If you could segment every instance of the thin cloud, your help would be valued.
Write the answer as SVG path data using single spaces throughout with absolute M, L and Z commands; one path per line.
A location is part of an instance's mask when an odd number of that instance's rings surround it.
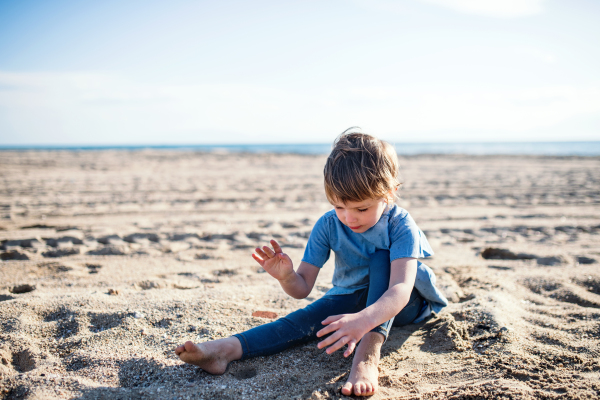
M 502 18 L 508 18 L 523 17 L 542 13 L 544 0 L 420 0 L 418 1 L 437 5 L 463 13 Z
M 496 134 L 496 140 L 520 139 L 529 132 L 539 132 L 573 118 L 596 117 L 600 115 L 600 86 L 548 86 L 505 89 L 491 88 L 468 89 L 459 87 L 351 86 L 339 90 L 283 89 L 264 85 L 218 84 L 171 85 L 140 83 L 122 76 L 102 74 L 0 73 L 0 85 L 11 88 L 0 92 L 0 143 L 120 143 L 124 141 L 142 143 L 224 143 L 262 141 L 285 142 L 290 141 L 323 142 L 322 132 L 336 132 L 348 123 L 359 123 L 382 135 L 404 141 L 428 141 L 438 137 L 441 132 L 475 132 L 472 137 L 464 136 L 460 140 L 493 140 Z M 530 136 L 531 141 L 545 138 Z M 216 136 L 210 132 L 224 132 Z

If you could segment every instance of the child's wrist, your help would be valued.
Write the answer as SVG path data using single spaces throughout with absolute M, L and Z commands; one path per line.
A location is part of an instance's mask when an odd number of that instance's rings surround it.
M 376 313 L 370 312 L 373 311 L 368 309 L 370 308 L 366 308 L 359 312 L 361 314 L 361 319 L 364 326 L 368 327 L 368 331 L 369 331 L 380 325 Z
M 292 281 L 295 281 L 295 275 L 296 275 L 295 271 L 293 271 L 285 277 L 281 279 L 279 279 L 280 284 L 285 285 L 287 285 L 294 282 Z

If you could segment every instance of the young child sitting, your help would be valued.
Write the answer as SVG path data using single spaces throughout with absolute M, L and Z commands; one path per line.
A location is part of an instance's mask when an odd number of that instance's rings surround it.
M 326 196 L 334 208 L 319 219 L 311 232 L 302 261 L 295 271 L 292 262 L 275 240 L 270 241 L 271 247 L 256 248 L 252 256 L 270 275 L 276 279 L 287 294 L 298 299 L 306 298 L 311 292 L 320 269 L 329 258 L 331 249 L 335 254 L 335 266 L 332 289 L 319 299 L 307 306 L 273 322 L 262 325 L 224 339 L 195 344 L 189 341 L 174 350 L 182 361 L 197 365 L 210 374 L 223 374 L 231 361 L 273 354 L 317 338 L 323 338 L 316 346 L 330 354 L 345 346 L 344 357 L 348 357 L 356 350 L 349 378 L 342 388 L 343 395 L 369 396 L 377 390 L 380 349 L 387 337 L 391 327 L 420 322 L 433 311 L 438 312 L 447 304 L 447 299 L 435 288 L 435 277 L 432 271 L 416 259 L 431 256 L 433 252 L 426 238 L 407 211 L 394 204 L 395 193 L 399 187 L 397 154 L 391 145 L 368 134 L 353 132 L 351 128 L 337 137 L 324 169 Z

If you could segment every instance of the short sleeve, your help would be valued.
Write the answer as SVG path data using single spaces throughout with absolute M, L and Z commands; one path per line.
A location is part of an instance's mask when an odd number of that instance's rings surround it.
M 329 219 L 326 213 L 318 220 L 312 230 L 303 256 L 302 261 L 320 268 L 326 263 L 330 256 Z
M 418 227 L 410 215 L 405 211 L 394 216 L 389 223 L 390 230 L 389 234 L 390 238 L 390 261 L 400 258 L 425 258 L 433 255 L 433 252 L 423 232 Z

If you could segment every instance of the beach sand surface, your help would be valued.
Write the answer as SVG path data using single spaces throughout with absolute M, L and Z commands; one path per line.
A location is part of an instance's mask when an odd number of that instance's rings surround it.
M 270 321 L 269 317 L 285 315 L 316 300 L 331 287 L 333 261 L 326 263 L 309 298 L 301 300 L 290 299 L 250 256 L 254 248 L 274 237 L 298 265 L 314 222 L 330 208 L 321 186 L 325 156 L 145 151 L 1 151 L 0 160 L 0 399 L 339 399 L 352 362 L 337 352 L 329 356 L 312 342 L 272 356 L 232 363 L 223 376 L 211 376 L 197 367 L 183 364 L 172 350 L 187 340 L 201 342 L 224 337 Z M 439 287 L 452 302 L 447 308 L 422 323 L 393 329 L 382 351 L 377 399 L 584 399 L 600 397 L 600 158 L 558 157 L 427 155 L 401 158 L 403 184 L 397 204 L 409 210 L 430 241 L 436 255 L 424 262 L 436 272 Z

